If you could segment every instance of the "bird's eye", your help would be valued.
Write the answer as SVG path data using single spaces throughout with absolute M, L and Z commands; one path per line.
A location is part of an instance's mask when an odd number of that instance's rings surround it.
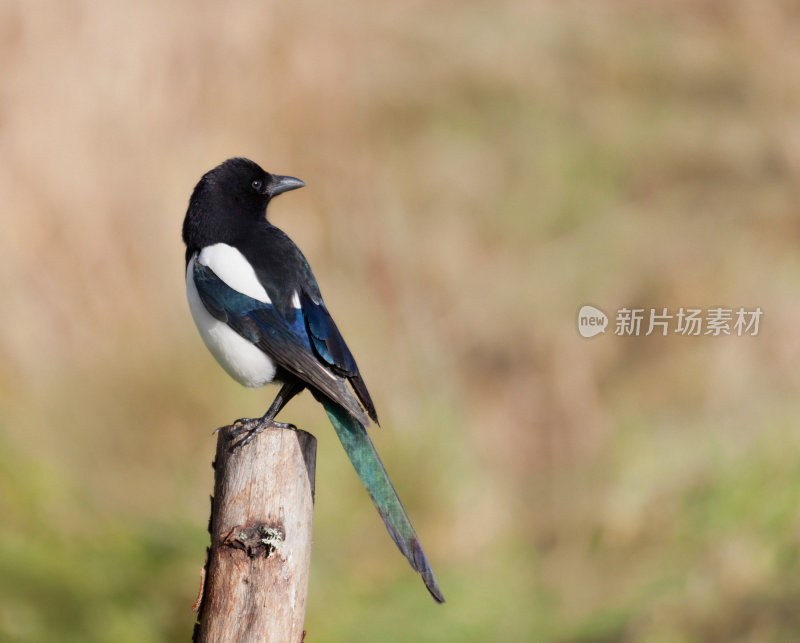
M 252 181 L 251 186 L 255 191 L 260 193 L 262 191 L 263 185 L 263 181 L 259 179 L 256 179 Z

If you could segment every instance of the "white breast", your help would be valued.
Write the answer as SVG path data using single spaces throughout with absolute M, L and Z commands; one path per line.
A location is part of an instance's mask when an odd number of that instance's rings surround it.
M 276 369 L 273 360 L 251 342 L 241 336 L 224 323 L 216 319 L 207 311 L 200 298 L 193 277 L 193 270 L 196 261 L 211 268 L 219 278 L 236 290 L 266 303 L 270 301 L 266 292 L 258 281 L 252 268 L 239 251 L 225 244 L 218 244 L 205 248 L 191 258 L 188 264 L 186 278 L 187 295 L 191 312 L 204 343 L 218 362 L 232 377 L 245 386 L 253 388 L 262 386 L 274 380 Z

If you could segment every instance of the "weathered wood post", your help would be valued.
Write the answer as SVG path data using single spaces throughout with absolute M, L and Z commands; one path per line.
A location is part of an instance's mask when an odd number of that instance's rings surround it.
M 209 528 L 211 544 L 196 608 L 199 613 L 193 640 L 202 643 L 300 643 L 302 639 L 310 562 L 316 450 L 316 439 L 308 432 L 283 429 L 266 429 L 246 446 L 231 453 L 227 427 L 219 432 L 215 464 L 215 484 Z

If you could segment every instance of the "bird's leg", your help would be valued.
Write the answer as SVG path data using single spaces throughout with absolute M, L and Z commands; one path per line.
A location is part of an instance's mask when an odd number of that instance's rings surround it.
M 239 418 L 231 426 L 229 437 L 232 441 L 243 436 L 230 446 L 231 452 L 246 445 L 262 431 L 267 428 L 276 428 L 297 430 L 295 426 L 289 423 L 278 422 L 274 419 L 280 411 L 292 398 L 303 390 L 304 386 L 296 381 L 284 383 L 266 413 L 260 418 Z

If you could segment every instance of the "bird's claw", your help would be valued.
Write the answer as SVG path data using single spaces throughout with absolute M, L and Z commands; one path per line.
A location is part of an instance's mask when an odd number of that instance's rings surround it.
M 239 418 L 229 425 L 218 428 L 215 432 L 226 431 L 228 439 L 231 443 L 229 448 L 230 452 L 234 452 L 252 441 L 264 429 L 271 428 L 286 429 L 296 431 L 297 427 L 293 424 L 280 422 L 270 419 L 262 417 L 263 418 Z

